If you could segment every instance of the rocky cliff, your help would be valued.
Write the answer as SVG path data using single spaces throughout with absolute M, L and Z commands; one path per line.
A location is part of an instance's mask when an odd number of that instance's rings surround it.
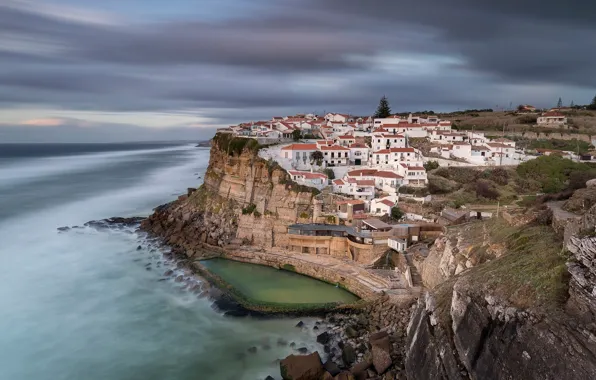
M 486 232 L 470 244 L 457 240 L 466 232 L 450 230 L 429 256 L 428 266 L 437 268 L 434 273 L 427 267 L 426 277 L 435 287 L 419 302 L 410 320 L 406 350 L 406 372 L 409 379 L 585 379 L 596 378 L 596 290 L 596 238 L 577 235 L 564 244 L 552 229 L 542 226 L 510 227 L 501 223 L 485 224 Z M 469 261 L 471 252 L 488 252 L 487 262 L 475 265 Z M 582 220 L 584 229 L 594 218 L 596 209 L 592 208 Z M 439 280 L 429 274 L 439 275 Z
M 210 153 L 210 159 L 203 184 L 198 190 L 190 189 L 188 194 L 171 203 L 158 207 L 155 211 L 142 225 L 144 229 L 164 238 L 173 248 L 182 250 L 191 256 L 202 251 L 203 243 L 220 246 L 224 246 L 233 242 L 265 247 L 285 247 L 287 243 L 287 226 L 297 222 L 310 222 L 312 218 L 313 202 L 316 191 L 296 184 L 291 181 L 286 171 L 273 162 L 258 157 L 258 148 L 251 140 L 234 138 L 224 135 L 218 135 L 214 140 Z

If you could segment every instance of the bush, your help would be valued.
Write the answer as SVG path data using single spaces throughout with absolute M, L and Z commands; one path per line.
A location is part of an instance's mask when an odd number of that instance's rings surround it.
M 242 214 L 245 215 L 249 215 L 256 211 L 256 205 L 251 203 L 252 204 L 247 205 L 246 207 L 242 208 Z
M 261 217 L 261 213 L 256 210 L 254 210 L 253 215 L 254 217 L 259 218 Z
M 589 178 L 591 174 L 572 174 L 575 172 L 586 172 L 591 171 L 590 166 L 582 163 L 577 163 L 556 155 L 550 155 L 548 156 L 542 156 L 532 160 L 523 163 L 518 166 L 516 170 L 520 177 L 533 180 L 539 182 L 543 192 L 548 193 L 556 193 L 566 189 L 570 181 L 571 176 L 573 175 L 574 181 L 573 186 L 578 186 L 581 181 L 585 178 Z
M 391 209 L 391 219 L 396 220 L 396 221 L 401 219 L 403 218 L 404 214 L 400 209 L 400 208 L 396 206 Z
M 478 180 L 476 183 L 476 196 L 480 198 L 484 198 L 488 199 L 495 200 L 499 197 L 499 193 L 490 182 L 483 180 Z
M 525 115 L 518 118 L 517 117 L 517 122 L 520 124 L 536 124 L 537 122 L 537 116 L 535 115 Z
M 426 171 L 430 171 L 439 168 L 439 163 L 436 161 L 428 161 L 423 165 Z
M 306 212 L 301 212 L 299 216 L 300 218 L 305 219 L 309 218 L 310 215 Z

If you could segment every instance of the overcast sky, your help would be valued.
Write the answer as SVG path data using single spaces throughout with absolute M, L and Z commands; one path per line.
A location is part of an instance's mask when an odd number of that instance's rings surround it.
M 215 127 L 290 114 L 330 111 L 366 115 L 373 113 L 379 98 L 385 93 L 396 112 L 430 109 L 444 111 L 471 108 L 494 108 L 527 103 L 545 107 L 554 106 L 560 96 L 565 103 L 587 104 L 596 93 L 596 2 L 592 0 L 509 0 L 491 1 L 463 0 L 127 0 L 0 0 L 0 141 L 102 141 L 194 138 L 210 137 Z

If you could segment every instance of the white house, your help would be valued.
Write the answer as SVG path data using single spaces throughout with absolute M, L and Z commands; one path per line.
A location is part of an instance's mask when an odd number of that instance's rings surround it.
M 350 162 L 354 165 L 359 166 L 357 165 L 362 165 L 367 163 L 369 159 L 369 153 L 370 149 L 366 144 L 360 143 L 353 143 L 348 147 L 350 150 Z
M 433 130 L 429 136 L 432 142 L 442 143 L 446 143 L 448 144 L 456 142 L 462 142 L 467 139 L 467 135 L 465 133 L 449 132 L 447 131 Z
M 373 150 L 379 150 L 393 148 L 402 148 L 406 147 L 406 140 L 405 136 L 397 134 L 376 133 L 371 137 L 371 142 Z
M 537 118 L 537 124 L 540 126 L 556 126 L 563 125 L 567 124 L 567 117 L 559 112 L 544 112 L 541 116 Z
M 318 150 L 317 144 L 292 144 L 287 146 L 286 146 L 281 149 L 281 157 L 284 159 L 288 159 L 295 165 L 305 164 L 310 162 L 310 157 L 313 152 Z
M 512 157 L 515 152 L 515 148 L 505 144 L 499 143 L 487 143 L 486 146 L 490 149 L 491 153 L 493 153 L 492 157 L 496 157 L 499 155 L 503 155 L 504 158 L 508 158 Z
M 337 141 L 338 145 L 344 146 L 347 147 L 355 143 L 357 141 L 356 140 L 355 136 L 351 135 L 342 135 L 337 138 Z
M 393 249 L 399 252 L 405 251 L 407 248 L 407 241 L 403 239 L 394 238 L 390 238 L 386 241 L 388 242 L 388 247 Z
M 370 180 L 374 181 L 375 187 L 390 194 L 394 194 L 397 192 L 397 188 L 403 184 L 403 177 L 397 173 L 392 171 L 372 169 L 359 169 L 347 172 L 344 178 L 346 180 L 352 179 L 361 180 Z
M 307 186 L 314 187 L 320 190 L 328 185 L 328 178 L 325 174 L 317 173 L 289 170 L 288 172 L 293 180 L 299 184 L 305 185 Z
M 353 118 L 346 114 L 334 113 L 329 113 L 325 115 L 325 120 L 333 122 L 338 122 L 342 123 L 353 122 Z
M 463 159 L 468 160 L 472 157 L 471 156 L 472 145 L 466 142 L 454 142 L 451 146 L 451 150 L 449 151 L 449 155 L 455 156 L 454 157 Z
M 404 161 L 411 161 L 418 160 L 418 154 L 414 148 L 393 148 L 389 149 L 384 149 L 377 151 L 373 152 L 372 157 L 373 164 L 381 165 L 382 164 L 392 164 Z
M 352 196 L 356 199 L 369 200 L 374 198 L 375 192 L 374 180 L 366 180 L 362 179 L 358 180 L 353 178 L 346 178 L 344 179 L 337 179 L 332 181 L 333 187 L 333 191 L 337 193 L 347 194 Z
M 370 210 L 371 213 L 377 216 L 390 215 L 391 213 L 391 209 L 396 206 L 394 202 L 386 198 L 376 198 L 371 201 Z
M 321 146 L 320 149 L 323 154 L 323 158 L 325 162 L 328 166 L 333 166 L 348 165 L 350 158 L 350 149 L 348 148 L 336 145 L 330 146 Z
M 407 186 L 419 187 L 423 187 L 428 183 L 427 174 L 425 168 L 421 166 L 408 166 L 405 164 L 401 164 L 402 169 L 404 174 L 403 177 L 403 184 Z

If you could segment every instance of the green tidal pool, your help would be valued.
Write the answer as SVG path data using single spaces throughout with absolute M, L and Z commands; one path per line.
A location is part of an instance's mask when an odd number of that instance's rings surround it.
M 214 259 L 200 261 L 207 269 L 218 276 L 233 287 L 249 300 L 267 303 L 292 304 L 303 304 L 352 303 L 360 299 L 357 296 L 343 289 L 322 281 L 296 273 L 265 266 L 216 258 Z

